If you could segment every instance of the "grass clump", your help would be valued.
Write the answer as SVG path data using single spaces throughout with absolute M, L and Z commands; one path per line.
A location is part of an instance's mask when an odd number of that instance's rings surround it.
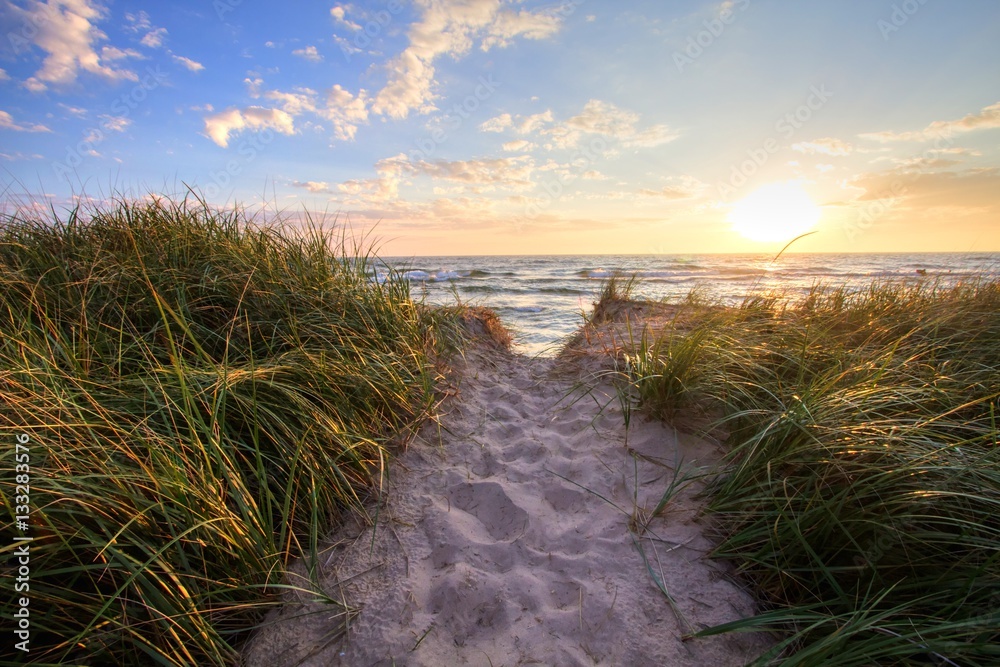
M 17 434 L 29 436 L 31 529 L 21 532 L 14 523 L 15 475 L 2 475 L 0 521 L 6 536 L 0 549 L 10 555 L 13 535 L 31 535 L 31 659 L 38 664 L 233 665 L 247 632 L 288 585 L 313 590 L 309 581 L 289 581 L 285 566 L 300 555 L 314 568 L 318 536 L 332 527 L 345 507 L 358 507 L 379 481 L 389 446 L 421 420 L 431 405 L 434 374 L 426 349 L 434 325 L 412 304 L 404 279 L 371 280 L 371 255 L 317 225 L 296 232 L 275 224 L 257 224 L 241 210 L 216 211 L 196 200 L 153 199 L 143 202 L 120 200 L 100 209 L 45 219 L 19 212 L 0 219 L 0 426 L 4 469 L 13 470 Z M 3 589 L 14 590 L 12 569 L 0 571 Z M 4 596 L 2 616 L 11 618 L 13 596 Z M 12 642 L 3 642 L 3 659 L 13 658 Z M 331 600 L 333 615 L 348 613 Z
M 954 286 L 883 282 L 859 291 L 819 288 L 792 305 L 775 296 L 748 298 L 740 307 L 712 312 L 699 322 L 666 331 L 631 357 L 636 390 L 647 407 L 665 417 L 692 403 L 709 407 L 729 433 L 730 454 L 709 488 L 709 509 L 722 535 L 715 556 L 733 561 L 758 592 L 766 611 L 755 617 L 710 629 L 701 634 L 767 629 L 783 638 L 753 664 L 814 665 L 996 665 L 1000 657 L 1000 282 L 986 280 Z

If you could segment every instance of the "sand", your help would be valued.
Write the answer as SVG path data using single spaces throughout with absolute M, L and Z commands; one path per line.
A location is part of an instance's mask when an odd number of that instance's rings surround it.
M 753 599 L 734 582 L 727 567 L 706 557 L 713 543 L 695 481 L 674 497 L 659 517 L 649 517 L 676 471 L 690 473 L 719 460 L 720 445 L 683 434 L 633 413 L 627 437 L 623 416 L 611 384 L 599 378 L 600 364 L 592 359 L 531 359 L 493 348 L 475 347 L 456 368 L 453 392 L 438 423 L 428 423 L 389 468 L 388 491 L 374 528 L 359 520 L 332 536 L 319 564 L 325 591 L 357 610 L 345 635 L 338 635 L 337 607 L 298 598 L 270 617 L 244 654 L 248 666 L 321 665 L 644 665 L 711 666 L 741 665 L 765 649 L 767 640 L 754 634 L 688 639 L 690 632 L 755 613 Z M 674 602 L 657 587 L 659 578 Z

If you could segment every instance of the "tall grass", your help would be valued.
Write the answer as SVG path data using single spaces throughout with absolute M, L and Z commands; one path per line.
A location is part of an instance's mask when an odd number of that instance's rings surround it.
M 316 225 L 300 233 L 254 221 L 241 210 L 215 211 L 196 200 L 119 201 L 105 208 L 46 219 L 18 212 L 0 219 L 0 460 L 12 471 L 16 434 L 30 436 L 32 527 L 25 533 L 14 529 L 14 475 L 0 475 L 2 550 L 9 558 L 13 533 L 31 535 L 31 660 L 37 664 L 220 665 L 235 663 L 239 644 L 285 586 L 312 589 L 310 581 L 288 579 L 288 560 L 303 555 L 313 568 L 319 534 L 331 528 L 345 507 L 358 507 L 379 481 L 389 445 L 420 421 L 430 405 L 434 373 L 426 352 L 429 325 L 410 300 L 407 282 L 393 278 L 380 285 L 369 279 L 371 255 Z M 0 589 L 13 590 L 13 571 L 0 572 Z M 0 644 L 3 659 L 22 657 L 6 640 Z M 10 619 L 12 596 L 4 594 L 2 616 Z M 348 612 L 331 600 L 331 616 Z
M 667 417 L 694 403 L 710 409 L 729 433 L 730 454 L 710 485 L 708 507 L 722 538 L 714 555 L 733 562 L 758 593 L 766 611 L 755 617 L 707 630 L 701 634 L 768 629 L 779 633 L 780 642 L 753 664 L 816 665 L 1000 665 L 1000 282 L 985 280 L 956 286 L 879 282 L 861 290 L 815 288 L 806 298 L 790 305 L 776 296 L 748 298 L 740 307 L 710 312 L 698 322 L 671 329 L 634 351 L 629 361 L 638 394 L 648 409 Z

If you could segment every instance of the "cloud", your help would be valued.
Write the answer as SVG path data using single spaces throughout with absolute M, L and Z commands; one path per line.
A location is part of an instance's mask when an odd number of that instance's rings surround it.
M 63 109 L 68 113 L 79 118 L 83 118 L 87 115 L 87 110 L 80 107 L 76 107 L 62 103 L 58 103 L 58 106 Z
M 342 25 L 354 31 L 362 31 L 362 26 L 346 18 L 346 12 L 353 9 L 350 5 L 344 5 L 342 6 L 334 6 L 330 11 L 331 16 L 337 24 Z
M 148 31 L 152 26 L 150 18 L 147 12 L 143 11 L 135 13 L 126 12 L 124 15 L 126 22 L 125 29 L 131 32 L 135 32 Z
M 991 129 L 1000 127 L 1000 101 L 984 108 L 978 112 L 966 115 L 962 119 L 943 121 L 935 121 L 926 126 L 923 130 L 903 132 L 899 133 L 888 131 L 860 134 L 861 138 L 877 141 L 881 143 L 900 141 L 927 141 L 941 137 L 983 129 Z
M 184 67 L 193 72 L 198 72 L 205 69 L 204 65 L 198 62 L 183 56 L 171 55 L 173 60 Z
M 499 133 L 510 127 L 512 123 L 512 118 L 509 113 L 505 113 L 490 119 L 482 123 L 479 127 L 480 130 L 484 132 L 494 132 Z
M 295 181 L 290 184 L 297 188 L 303 188 L 313 193 L 331 193 L 328 182 L 312 181 L 301 182 L 299 181 Z
M 101 127 L 109 131 L 124 132 L 133 123 L 130 119 L 124 116 L 114 116 L 103 114 L 98 117 L 101 119 Z
M 6 71 L 2 68 L 0 68 L 0 81 L 5 81 L 10 79 L 10 77 Z
M 398 200 L 399 196 L 399 187 L 404 174 L 411 174 L 414 170 L 404 152 L 391 157 L 382 159 L 375 164 L 376 178 L 370 179 L 353 179 L 337 185 L 337 190 L 341 193 L 356 198 L 358 202 L 368 206 L 379 205 Z
M 103 60 L 112 61 L 127 59 L 127 58 L 142 59 L 147 57 L 133 49 L 128 48 L 123 50 L 113 46 L 104 46 L 101 51 L 101 57 Z
M 583 135 L 588 134 L 602 136 L 621 141 L 623 146 L 630 148 L 642 148 L 658 146 L 675 140 L 679 135 L 667 126 L 660 124 L 640 130 L 635 125 L 641 120 L 637 113 L 622 109 L 611 103 L 595 99 L 586 102 L 582 112 L 561 123 L 556 123 L 550 127 L 541 127 L 545 124 L 553 122 L 551 111 L 527 117 L 517 127 L 518 131 L 525 134 L 537 129 L 541 135 L 549 137 L 551 143 L 546 148 L 570 148 L 578 145 Z
M 584 172 L 581 176 L 582 179 L 587 180 L 609 180 L 610 177 L 603 174 L 596 170 L 589 170 Z
M 367 93 L 363 88 L 356 96 L 338 85 L 334 85 L 325 95 L 325 99 L 321 100 L 318 92 L 312 89 L 303 87 L 293 89 L 293 93 L 274 90 L 261 93 L 257 85 L 258 95 L 276 103 L 282 111 L 292 117 L 296 117 L 306 114 L 313 114 L 332 123 L 334 137 L 339 140 L 350 141 L 355 138 L 358 127 L 368 122 L 368 100 Z
M 903 167 L 884 172 L 863 174 L 855 178 L 850 184 L 865 191 L 856 201 L 868 201 L 886 198 L 887 193 L 898 193 L 908 207 L 914 209 L 943 208 L 990 208 L 1000 211 L 1000 169 L 990 168 L 958 171 L 914 172 Z
M 806 154 L 814 154 L 818 153 L 833 156 L 846 156 L 853 152 L 853 147 L 850 143 L 834 138 L 827 137 L 818 139 L 808 142 L 800 142 L 792 145 L 793 150 Z
M 434 61 L 445 54 L 457 58 L 470 50 L 476 38 L 481 38 L 480 46 L 483 51 L 509 45 L 514 38 L 543 39 L 555 33 L 560 25 L 559 16 L 525 10 L 517 11 L 502 9 L 500 0 L 417 0 L 416 4 L 421 12 L 420 20 L 412 25 L 408 33 L 409 45 L 387 64 L 388 80 L 385 86 L 375 95 L 372 108 L 375 113 L 398 119 L 406 118 L 411 111 L 426 113 L 433 110 L 435 75 Z
M 324 59 L 318 52 L 317 47 L 310 45 L 304 48 L 293 50 L 291 54 L 300 57 L 311 62 L 320 62 Z
M 158 48 L 162 46 L 164 39 L 168 32 L 166 28 L 157 28 L 147 33 L 140 41 L 141 44 L 150 48 Z
M 693 198 L 703 193 L 709 187 L 705 183 L 693 177 L 687 175 L 683 175 L 677 179 L 670 178 L 671 182 L 659 189 L 651 189 L 645 188 L 638 191 L 640 195 L 648 197 L 662 198 L 670 200 Z M 679 183 L 673 183 L 676 179 Z
M 514 140 L 516 141 L 507 142 L 502 144 L 502 150 L 510 152 L 520 152 L 530 150 L 532 150 L 537 147 L 535 143 L 525 140 Z
M 316 100 L 316 91 L 308 88 L 298 88 L 291 93 L 274 90 L 263 93 L 264 98 L 279 103 L 283 111 L 294 117 L 307 112 L 317 113 Z
M 205 118 L 205 135 L 218 145 L 226 148 L 231 134 L 237 134 L 245 129 L 257 130 L 266 129 L 271 129 L 282 134 L 291 135 L 295 133 L 293 118 L 285 111 L 278 109 L 269 109 L 257 106 L 253 106 L 243 109 L 231 108 Z
M 519 116 L 519 121 L 515 128 L 516 131 L 521 134 L 527 134 L 532 132 L 539 128 L 544 124 L 553 122 L 553 115 L 550 109 L 546 111 L 528 116 L 523 118 Z
M 334 85 L 327 93 L 326 108 L 319 114 L 333 123 L 335 137 L 342 140 L 354 140 L 358 126 L 368 121 L 368 99 L 366 90 L 361 89 L 356 97 L 339 85 Z
M 95 43 L 108 39 L 95 23 L 105 18 L 105 9 L 90 0 L 49 0 L 45 2 L 30 0 L 24 8 L 12 4 L 8 9 L 22 21 L 38 27 L 32 42 L 47 54 L 38 70 L 22 84 L 30 92 L 43 92 L 54 86 L 65 86 L 75 82 L 81 70 L 112 81 L 125 80 L 137 81 L 138 77 L 132 70 L 119 69 L 102 62 L 102 56 L 95 51 Z M 112 54 L 117 55 L 117 49 Z
M 522 156 L 518 157 L 479 159 L 452 161 L 439 160 L 431 162 L 421 161 L 411 166 L 414 173 L 426 175 L 434 179 L 470 184 L 499 186 L 508 189 L 529 189 L 535 187 L 530 177 L 535 163 L 530 157 Z
M 12 116 L 8 112 L 0 110 L 0 129 L 10 130 L 24 132 L 51 132 L 51 130 L 44 125 L 28 123 L 26 124 L 20 124 L 14 121 Z

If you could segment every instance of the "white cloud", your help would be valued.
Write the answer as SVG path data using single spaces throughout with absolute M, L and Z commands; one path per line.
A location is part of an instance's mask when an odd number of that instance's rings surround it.
M 317 111 L 316 102 L 316 91 L 308 88 L 299 88 L 294 92 L 290 93 L 278 91 L 268 91 L 263 94 L 264 98 L 279 103 L 283 111 L 294 117 L 307 112 L 315 113 Z
M 374 167 L 378 177 L 371 179 L 350 180 L 337 185 L 338 192 L 357 198 L 358 202 L 370 205 L 378 205 L 399 200 L 399 186 L 405 173 L 413 173 L 413 168 L 405 154 L 401 153 L 395 156 L 379 160 Z
M 584 172 L 581 177 L 585 180 L 609 180 L 609 177 L 595 170 L 589 170 Z
M 631 148 L 642 148 L 658 146 L 676 139 L 678 134 L 665 125 L 659 124 L 640 130 L 636 126 L 640 119 L 639 114 L 622 109 L 611 103 L 593 99 L 586 103 L 582 112 L 562 123 L 557 123 L 549 127 L 541 127 L 553 121 L 551 111 L 530 116 L 522 121 L 516 128 L 519 132 L 526 134 L 538 129 L 540 134 L 549 138 L 551 142 L 547 148 L 570 148 L 578 145 L 584 134 L 598 135 L 621 141 L 623 146 Z
M 544 112 L 531 115 L 520 120 L 515 129 L 518 133 L 525 134 L 533 132 L 544 124 L 553 122 L 553 115 L 550 109 Z
M 799 142 L 792 145 L 793 150 L 806 154 L 813 154 L 818 153 L 833 156 L 845 156 L 851 154 L 854 149 L 850 143 L 834 138 L 826 137 L 807 142 Z
M 124 16 L 126 21 L 125 29 L 131 32 L 137 32 L 150 30 L 152 26 L 150 18 L 147 12 L 143 11 L 136 13 L 126 12 Z
M 309 192 L 316 193 L 329 193 L 330 191 L 328 182 L 313 181 L 299 182 L 301 181 L 295 181 L 290 184 L 294 187 L 307 189 Z
M 32 42 L 47 54 L 38 70 L 22 84 L 30 92 L 43 92 L 54 86 L 73 84 L 81 70 L 110 80 L 138 80 L 137 75 L 130 70 L 117 68 L 102 62 L 102 56 L 95 51 L 95 44 L 108 38 L 95 24 L 105 18 L 106 9 L 91 0 L 30 0 L 24 8 L 11 4 L 9 10 L 22 21 L 38 27 Z
M 63 109 L 68 113 L 79 118 L 85 117 L 87 113 L 86 109 L 69 105 L 62 103 L 58 103 L 58 106 Z
M 653 147 L 668 143 L 680 136 L 666 125 L 659 124 L 650 127 L 644 130 L 638 131 L 623 137 L 618 137 L 624 140 L 624 146 L 632 148 L 640 148 Z
M 342 6 L 334 6 L 330 11 L 331 16 L 337 24 L 342 25 L 354 31 L 358 31 L 362 30 L 362 26 L 346 18 L 346 12 L 353 9 L 350 5 L 346 5 Z
M 482 51 L 488 50 L 494 46 L 505 47 L 513 38 L 542 39 L 556 33 L 561 20 L 555 15 L 523 10 L 517 12 L 501 8 L 501 0 L 416 0 L 421 13 L 421 19 L 411 26 L 408 34 L 409 44 L 403 52 L 387 64 L 388 82 L 375 96 L 372 109 L 376 113 L 398 119 L 406 118 L 412 110 L 423 113 L 434 110 L 434 60 L 443 55 L 457 57 L 469 52 L 476 38 L 480 38 Z
M 519 152 L 531 150 L 537 147 L 535 143 L 525 140 L 517 140 L 509 142 L 503 143 L 502 147 L 504 151 L 513 152 Z
M 184 67 L 193 72 L 198 72 L 205 69 L 204 65 L 198 62 L 183 56 L 172 55 L 173 60 Z
M 498 133 L 511 126 L 512 122 L 512 116 L 508 113 L 504 113 L 499 116 L 489 119 L 480 125 L 479 129 L 484 132 L 494 132 Z
M 528 155 L 519 157 L 479 159 L 452 161 L 439 160 L 431 162 L 421 161 L 412 166 L 415 173 L 430 176 L 431 178 L 468 184 L 489 185 L 498 186 L 507 189 L 529 189 L 535 186 L 530 177 L 535 163 Z
M 227 147 L 231 134 L 237 134 L 245 129 L 258 130 L 267 128 L 286 135 L 295 134 L 293 117 L 281 109 L 271 109 L 255 106 L 242 109 L 231 108 L 205 118 L 205 135 L 221 147 Z
M 302 58 L 311 62 L 320 62 L 324 59 L 318 52 L 317 47 L 310 45 L 304 48 L 293 50 L 291 54 Z
M 3 68 L 0 68 L 0 81 L 5 81 L 10 79 L 10 77 L 7 73 Z
M 43 125 L 30 123 L 22 124 L 16 122 L 8 112 L 0 110 L 0 129 L 4 129 L 25 132 L 51 132 L 50 129 Z
M 101 120 L 101 126 L 109 131 L 124 132 L 133 123 L 130 119 L 124 116 L 113 116 L 104 114 L 99 116 Z
M 104 46 L 101 51 L 101 58 L 108 61 L 113 61 L 127 59 L 127 58 L 142 59 L 147 58 L 142 54 L 134 49 L 128 48 L 123 50 L 113 46 Z
M 323 100 L 315 90 L 305 87 L 295 88 L 292 93 L 274 90 L 261 93 L 257 84 L 257 95 L 276 103 L 282 111 L 294 118 L 306 114 L 314 114 L 332 123 L 334 137 L 339 140 L 348 141 L 355 139 L 357 128 L 368 121 L 368 101 L 367 92 L 362 88 L 357 97 L 337 84 L 328 90 Z
M 991 129 L 1000 127 L 1000 102 L 996 102 L 975 113 L 969 114 L 960 119 L 944 121 L 935 121 L 926 126 L 923 130 L 902 132 L 885 131 L 861 134 L 861 138 L 877 141 L 883 143 L 898 141 L 925 141 L 960 133 L 965 133 L 981 129 Z
M 247 78 L 244 79 L 244 83 L 247 87 L 247 92 L 250 97 L 256 99 L 261 96 L 261 89 L 263 85 L 263 79 L 254 73 L 249 71 Z
M 643 196 L 667 199 L 669 200 L 693 198 L 705 192 L 708 187 L 705 183 L 691 176 L 685 175 L 675 178 L 670 178 L 668 184 L 659 189 L 640 189 L 639 194 Z
M 156 28 L 147 33 L 140 41 L 141 44 L 150 48 L 158 48 L 162 46 L 164 39 L 168 31 L 164 28 Z
M 334 85 L 327 93 L 326 108 L 319 114 L 333 123 L 335 136 L 342 140 L 354 140 L 359 124 L 367 123 L 369 114 L 368 107 L 369 99 L 365 90 L 361 89 L 356 97 L 339 85 Z
M 523 9 L 517 12 L 507 9 L 498 13 L 482 42 L 481 49 L 487 51 L 494 46 L 507 47 L 515 37 L 521 37 L 538 40 L 547 38 L 556 32 L 559 28 L 559 20 L 556 14 L 534 13 Z

